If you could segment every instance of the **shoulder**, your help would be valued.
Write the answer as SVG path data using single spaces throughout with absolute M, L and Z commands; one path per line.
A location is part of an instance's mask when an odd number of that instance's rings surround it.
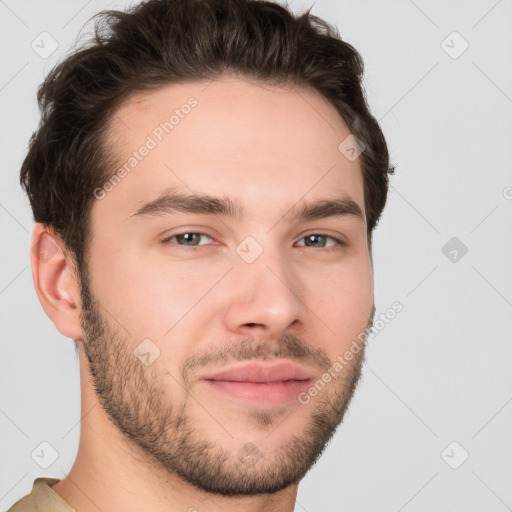
M 38 510 L 37 504 L 35 499 L 32 494 L 28 494 L 20 499 L 12 505 L 13 506 L 6 511 L 8 512 L 37 512 Z
M 53 490 L 50 486 L 58 482 L 60 479 L 45 477 L 39 477 L 34 480 L 31 492 L 14 503 L 6 512 L 66 512 L 74 510 L 66 504 Z

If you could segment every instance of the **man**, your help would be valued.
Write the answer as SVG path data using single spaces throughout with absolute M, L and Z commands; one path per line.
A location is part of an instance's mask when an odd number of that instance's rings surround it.
M 66 478 L 36 478 L 32 492 L 12 506 L 11 512 L 34 510 L 72 511 L 293 511 L 299 482 L 318 459 L 341 422 L 361 374 L 365 339 L 374 317 L 371 236 L 386 203 L 389 175 L 393 172 L 383 134 L 367 107 L 361 85 L 363 65 L 359 54 L 328 25 L 308 12 L 298 17 L 275 3 L 250 0 L 150 0 L 126 12 L 110 11 L 100 15 L 95 41 L 75 52 L 49 73 L 38 94 L 43 118 L 21 169 L 21 182 L 29 196 L 36 223 L 32 240 L 31 264 L 37 296 L 59 332 L 75 341 L 80 361 L 82 419 L 78 455 Z

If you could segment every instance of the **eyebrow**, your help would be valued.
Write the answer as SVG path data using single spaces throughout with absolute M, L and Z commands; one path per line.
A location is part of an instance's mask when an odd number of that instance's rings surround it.
M 173 191 L 167 191 L 160 196 L 140 206 L 129 218 L 142 218 L 177 213 L 187 213 L 225 216 L 242 220 L 246 216 L 244 207 L 238 200 L 223 196 L 191 194 Z M 304 204 L 293 205 L 284 216 L 287 220 L 301 222 L 325 218 L 349 216 L 365 222 L 363 211 L 359 204 L 349 197 L 345 196 L 340 198 L 320 200 Z

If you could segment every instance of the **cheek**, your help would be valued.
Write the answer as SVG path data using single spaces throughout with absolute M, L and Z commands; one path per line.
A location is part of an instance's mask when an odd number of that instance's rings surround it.
M 145 259 L 135 255 L 125 254 L 115 260 L 105 258 L 102 265 L 97 265 L 95 276 L 99 298 L 112 315 L 130 334 L 133 340 L 148 338 L 153 339 L 161 346 L 165 346 L 184 329 L 197 328 L 197 313 L 205 305 L 203 299 L 219 280 L 219 276 L 206 265 L 197 263 L 187 268 L 182 262 L 171 263 Z
M 310 289 L 310 302 L 309 306 L 312 310 L 329 328 L 326 332 L 331 334 L 333 346 L 339 347 L 340 343 L 350 345 L 351 341 L 365 330 L 373 307 L 373 280 L 370 263 L 361 262 L 357 265 L 330 272 L 320 280 L 315 280 L 316 285 Z
M 124 251 L 117 250 L 113 244 L 105 244 L 99 246 L 91 255 L 90 269 L 91 273 L 91 291 L 95 297 L 107 311 L 114 325 L 120 329 L 124 328 L 134 337 L 147 336 L 160 336 L 168 330 L 173 319 L 168 316 L 172 305 L 176 303 L 180 290 L 173 286 L 173 277 L 138 258 L 128 250 Z M 99 247 L 110 247 L 108 251 L 100 248 Z

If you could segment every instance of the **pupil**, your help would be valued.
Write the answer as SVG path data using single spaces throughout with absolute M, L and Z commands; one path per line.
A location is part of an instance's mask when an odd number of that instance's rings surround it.
M 185 239 L 186 242 L 190 242 L 192 241 L 195 234 L 191 233 L 186 233 L 181 236 Z
M 312 239 L 314 243 L 315 241 L 318 242 L 318 238 L 320 238 L 316 235 L 310 235 L 309 237 L 311 241 Z

